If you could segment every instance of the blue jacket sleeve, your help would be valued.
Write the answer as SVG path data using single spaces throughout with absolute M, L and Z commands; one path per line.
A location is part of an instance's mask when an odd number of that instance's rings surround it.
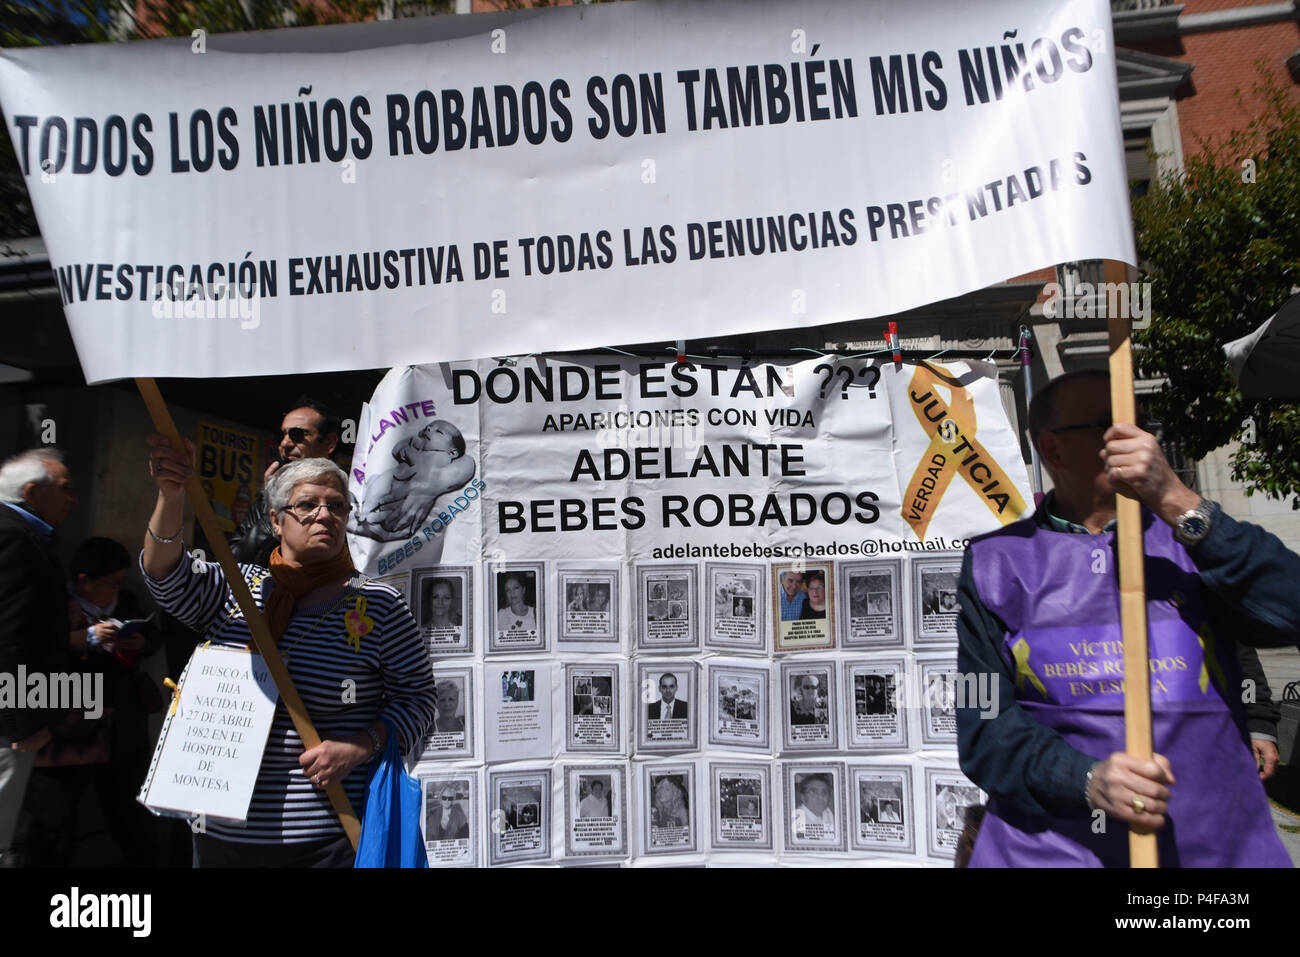
M 1210 596 L 1210 613 L 1220 632 L 1243 644 L 1259 647 L 1295 646 L 1300 642 L 1300 556 L 1289 549 L 1275 536 L 1256 525 L 1237 521 L 1219 510 L 1212 520 L 1210 531 L 1203 541 L 1187 550 L 1200 573 L 1202 582 Z

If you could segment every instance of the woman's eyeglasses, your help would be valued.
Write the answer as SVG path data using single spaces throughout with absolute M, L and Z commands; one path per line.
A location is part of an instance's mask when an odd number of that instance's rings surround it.
M 326 509 L 331 516 L 337 518 L 346 517 L 350 511 L 350 504 L 345 502 L 316 503 L 306 502 L 298 502 L 287 506 L 286 510 L 295 516 L 302 523 L 312 520 L 322 508 Z

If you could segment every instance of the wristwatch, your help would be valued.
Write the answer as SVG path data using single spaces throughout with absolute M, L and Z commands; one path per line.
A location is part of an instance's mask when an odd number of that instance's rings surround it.
M 1210 529 L 1215 515 L 1219 507 L 1217 503 L 1202 498 L 1196 507 L 1185 512 L 1176 519 L 1173 528 L 1174 538 L 1186 547 L 1197 544 L 1205 538 Z

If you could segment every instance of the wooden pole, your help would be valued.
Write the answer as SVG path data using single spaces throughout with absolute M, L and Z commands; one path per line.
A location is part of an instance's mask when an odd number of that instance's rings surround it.
M 1143 533 L 1140 502 L 1125 496 L 1117 496 L 1117 542 L 1122 634 L 1124 651 L 1126 752 L 1133 756 L 1149 761 L 1153 752 L 1148 641 L 1144 571 Z M 1109 354 L 1112 422 L 1136 424 L 1130 320 L 1126 317 L 1109 316 Z M 1153 868 L 1158 866 L 1156 838 L 1154 834 L 1139 834 L 1129 830 L 1130 866 L 1134 868 Z M 1121 266 L 1128 273 L 1126 264 L 1107 262 L 1108 267 Z
M 194 506 L 196 517 L 223 571 L 250 630 L 255 648 L 264 660 L 306 749 L 318 746 L 321 741 L 278 651 L 276 644 L 226 541 L 211 505 L 199 482 L 197 474 L 192 474 L 186 484 L 187 495 Z M 137 387 L 148 409 L 158 432 L 166 437 L 181 454 L 188 454 L 170 413 L 153 378 L 136 378 Z M 360 825 L 340 782 L 326 788 L 329 798 L 354 849 L 360 837 Z

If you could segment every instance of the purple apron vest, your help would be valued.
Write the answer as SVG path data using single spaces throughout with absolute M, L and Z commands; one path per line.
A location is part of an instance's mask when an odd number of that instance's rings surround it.
M 1249 744 L 1231 635 L 1214 635 L 1208 622 L 1203 591 L 1193 563 L 1168 526 L 1144 513 L 1148 628 L 1155 751 L 1168 757 L 1175 776 L 1166 823 L 1157 836 L 1161 866 L 1290 866 L 1290 859 L 1277 835 Z M 1014 671 L 1017 702 L 1033 719 L 1055 730 L 1076 749 L 1099 760 L 1123 749 L 1123 655 L 1113 533 L 1094 535 L 1047 531 L 1028 519 L 971 544 L 974 581 L 984 604 L 1008 626 L 1001 652 Z M 1093 816 L 1083 809 L 1074 817 L 1032 814 L 992 800 L 980 830 L 970 866 L 1128 866 L 1128 829 L 1108 817 L 1104 834 L 1093 833 Z

